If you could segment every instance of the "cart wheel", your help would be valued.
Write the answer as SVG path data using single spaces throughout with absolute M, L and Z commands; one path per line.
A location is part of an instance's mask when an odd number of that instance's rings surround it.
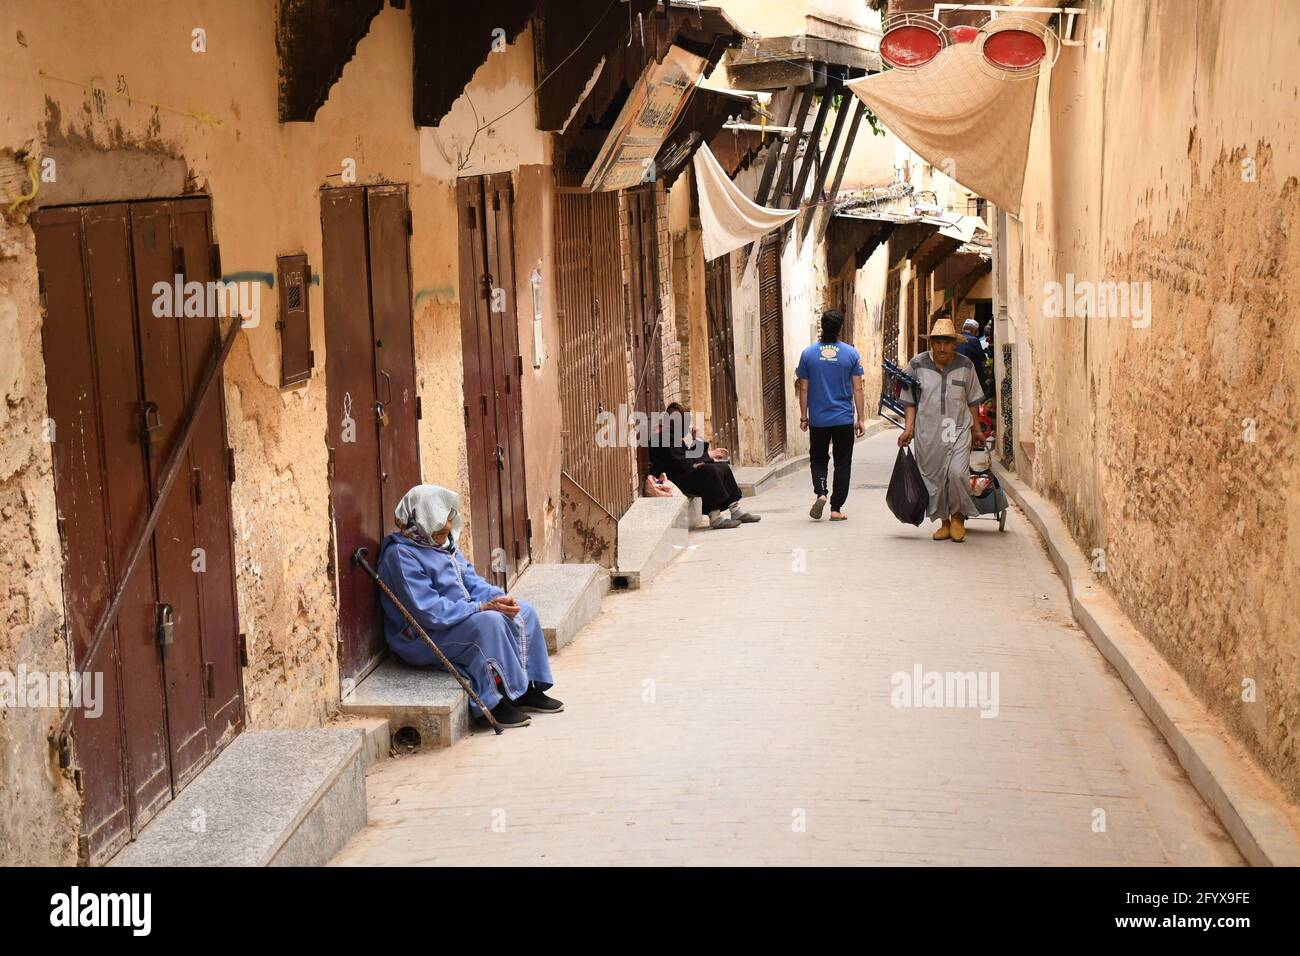
M 1007 509 L 1003 509 L 998 515 L 999 527 L 999 532 L 1005 532 L 1005 526 L 1007 513 Z

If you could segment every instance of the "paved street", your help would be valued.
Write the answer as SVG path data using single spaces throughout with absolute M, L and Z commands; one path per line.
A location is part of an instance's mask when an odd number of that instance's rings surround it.
M 1118 678 L 1071 619 L 1065 593 L 1032 529 L 1014 510 L 1003 534 L 989 521 L 972 521 L 965 544 L 930 541 L 931 524 L 917 530 L 895 522 L 882 501 L 897 446 L 891 431 L 859 443 L 846 524 L 811 523 L 809 481 L 802 470 L 749 502 L 763 523 L 733 530 L 692 532 L 690 548 L 644 591 L 609 594 L 602 613 L 555 661 L 556 689 L 568 709 L 497 738 L 481 733 L 449 750 L 387 760 L 368 777 L 370 824 L 334 861 L 342 864 L 541 863 L 1237 864 L 1240 857 Z M 973 672 L 984 697 L 961 706 L 895 706 L 920 672 Z

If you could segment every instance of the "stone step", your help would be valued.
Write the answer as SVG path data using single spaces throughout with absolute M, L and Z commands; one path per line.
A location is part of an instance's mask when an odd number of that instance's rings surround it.
M 391 730 L 386 719 L 378 717 L 342 716 L 331 722 L 328 726 L 341 729 L 352 729 L 361 732 L 363 736 L 363 767 L 367 769 L 379 762 L 388 758 L 392 747 Z
M 537 612 L 549 652 L 553 654 L 571 642 L 578 632 L 599 613 L 603 596 L 610 587 L 610 578 L 607 570 L 597 564 L 533 564 L 526 569 L 510 590 L 511 595 L 532 605 Z
M 391 654 L 342 699 L 341 708 L 344 715 L 351 717 L 375 717 L 387 719 L 391 737 L 396 743 L 409 747 L 439 748 L 449 746 L 461 739 L 469 732 L 468 697 L 454 677 L 439 667 L 412 667 Z
M 362 732 L 355 729 L 323 729 L 247 731 L 236 737 L 142 832 L 109 863 L 113 866 L 314 866 L 326 864 L 367 821 Z
M 664 498 L 638 498 L 618 521 L 617 568 L 610 574 L 615 586 L 633 589 L 645 586 L 686 546 L 691 507 L 688 498 L 679 496 Z

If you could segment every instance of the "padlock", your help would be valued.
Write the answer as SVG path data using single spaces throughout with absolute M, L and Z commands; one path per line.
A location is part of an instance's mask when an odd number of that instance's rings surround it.
M 386 427 L 389 423 L 389 417 L 384 403 L 380 402 L 376 402 L 376 418 L 380 427 Z
M 173 609 L 170 604 L 158 604 L 157 608 L 158 622 L 158 639 L 160 644 L 164 646 L 171 645 L 174 641 L 174 620 Z

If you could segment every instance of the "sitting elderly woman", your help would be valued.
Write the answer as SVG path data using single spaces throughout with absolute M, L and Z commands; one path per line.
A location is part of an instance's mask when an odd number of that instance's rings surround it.
M 534 609 L 484 581 L 456 548 L 461 525 L 458 494 L 435 485 L 418 485 L 402 498 L 394 512 L 400 532 L 388 535 L 381 547 L 377 570 L 382 580 L 466 679 L 500 726 L 508 728 L 525 726 L 531 721 L 526 712 L 558 713 L 564 704 L 543 693 L 553 685 L 545 641 Z M 435 652 L 412 631 L 388 596 L 381 596 L 387 644 L 405 662 L 419 667 L 437 663 Z

